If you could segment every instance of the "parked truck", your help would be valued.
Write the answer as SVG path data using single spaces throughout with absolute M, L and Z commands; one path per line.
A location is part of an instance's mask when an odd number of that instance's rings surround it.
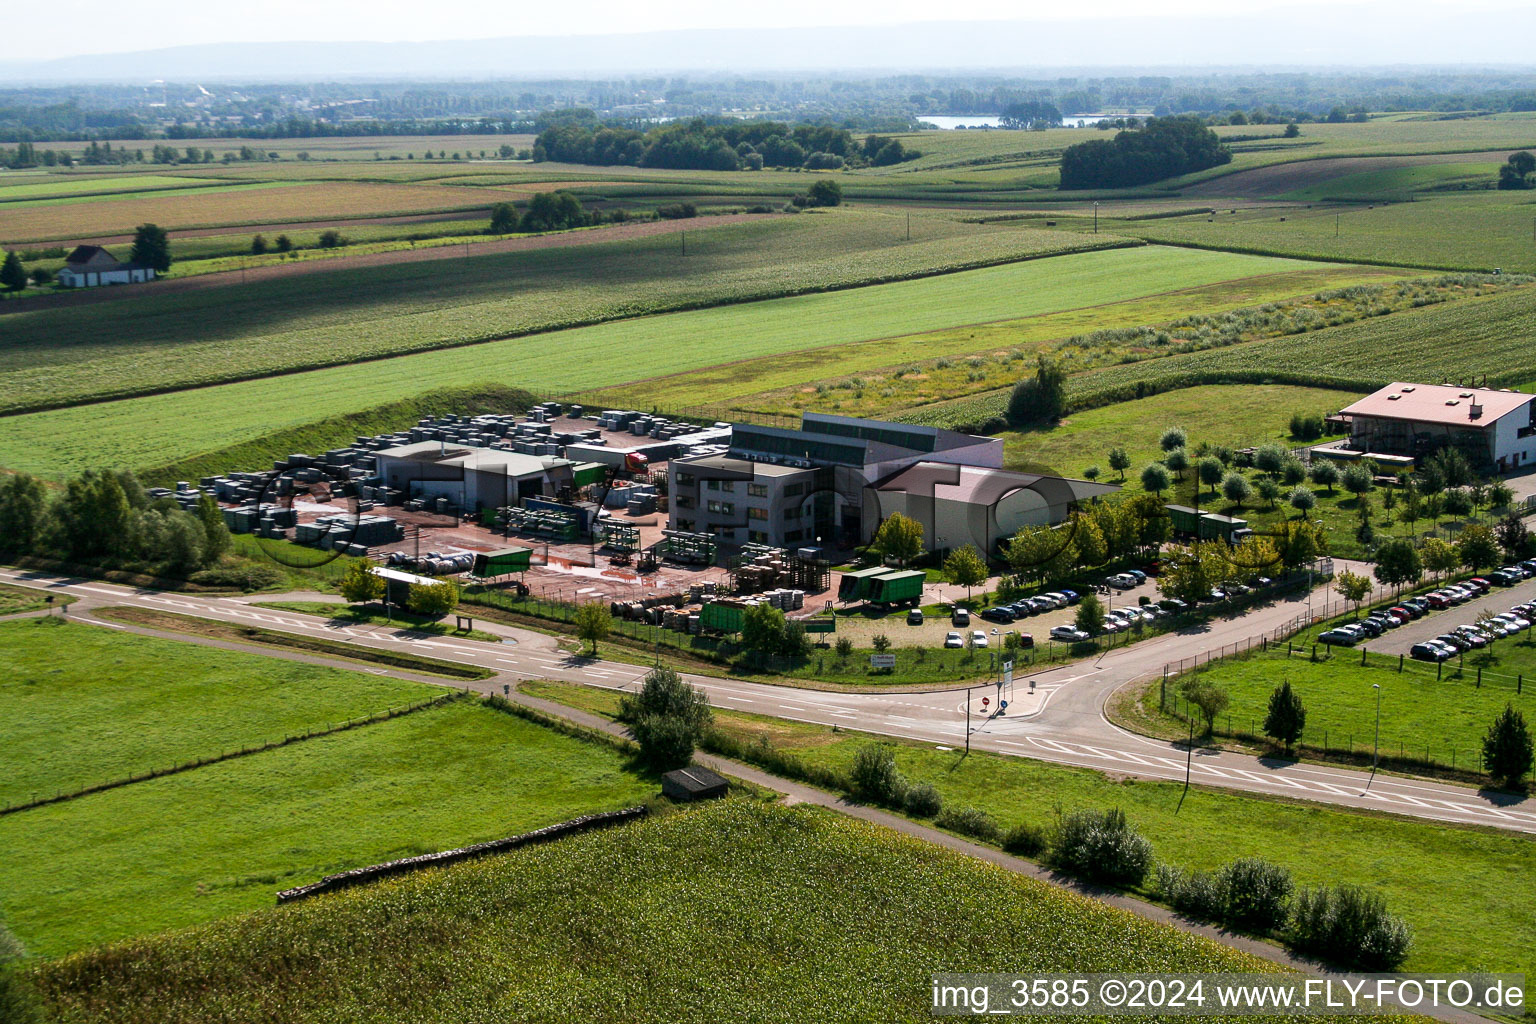
M 869 580 L 869 592 L 866 598 L 871 604 L 890 605 L 908 604 L 914 608 L 920 605 L 927 574 L 920 570 L 888 571 L 888 573 Z
M 729 600 L 716 600 L 703 605 L 700 615 L 700 625 L 704 628 L 726 633 L 738 633 L 742 630 L 744 614 L 749 606 L 741 602 Z
M 1195 538 L 1206 541 L 1220 539 L 1234 545 L 1253 533 L 1244 519 L 1231 517 L 1176 504 L 1167 504 L 1165 507 L 1174 535 L 1183 538 Z
M 892 571 L 882 566 L 844 573 L 841 579 L 838 592 L 838 600 L 846 604 L 867 599 L 869 591 L 867 582 Z

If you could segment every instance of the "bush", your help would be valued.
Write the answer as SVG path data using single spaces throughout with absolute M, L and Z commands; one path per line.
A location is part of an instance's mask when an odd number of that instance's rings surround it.
M 1001 833 L 1000 825 L 984 811 L 974 808 L 964 808 L 958 810 L 946 809 L 937 816 L 936 823 L 939 827 L 984 841 L 995 841 Z
M 1405 958 L 1411 945 L 1411 935 L 1405 923 L 1387 912 L 1384 899 L 1378 894 L 1350 885 L 1333 888 L 1325 887 L 1301 891 L 1296 897 L 1286 941 L 1296 951 L 1321 957 L 1341 967 L 1373 971 L 1395 970 Z
M 851 794 L 861 801 L 889 806 L 902 806 L 907 785 L 896 767 L 894 753 L 888 745 L 872 742 L 860 749 L 855 756 L 850 772 Z
M 689 765 L 693 755 L 696 730 L 685 719 L 659 714 L 645 714 L 632 724 L 631 732 L 640 749 L 642 762 L 655 771 L 669 771 Z
M 669 204 L 658 207 L 656 213 L 661 219 L 689 219 L 697 216 L 697 208 L 693 203 L 686 203 Z
M 906 791 L 904 806 L 907 813 L 917 817 L 933 817 L 942 810 L 942 799 L 934 787 L 925 782 L 911 787 Z
M 1294 887 L 1290 874 L 1285 868 L 1258 858 L 1241 858 L 1223 867 L 1216 874 L 1216 884 L 1223 897 L 1222 920 L 1231 926 L 1258 933 L 1269 933 L 1279 930 L 1286 921 L 1288 903 Z
M 1209 921 L 1221 921 L 1225 902 L 1224 896 L 1215 877 L 1206 872 L 1187 872 L 1167 864 L 1159 864 L 1156 872 L 1157 890 L 1164 901 L 1175 910 L 1189 917 Z
M 245 592 L 253 592 L 283 583 L 288 577 L 277 567 L 260 562 L 244 562 L 238 564 L 217 566 L 194 573 L 189 578 L 189 582 L 202 586 L 235 588 Z
M 407 605 L 409 610 L 430 619 L 439 619 L 451 613 L 459 604 L 460 594 L 458 585 L 448 579 L 429 584 L 413 584 L 408 587 Z
M 848 637 L 844 636 L 837 639 L 834 646 L 838 657 L 842 659 L 846 659 L 852 655 L 854 648 L 853 641 Z
M 1125 886 L 1139 885 L 1151 866 L 1152 845 L 1128 823 L 1123 812 L 1117 808 L 1106 811 L 1078 811 L 1062 819 L 1052 840 L 1049 859 L 1055 866 L 1085 879 Z
M 1009 829 L 1002 841 L 1003 849 L 1007 852 L 1026 857 L 1037 856 L 1047 846 L 1047 838 L 1044 830 L 1038 826 L 1026 823 L 1020 823 Z

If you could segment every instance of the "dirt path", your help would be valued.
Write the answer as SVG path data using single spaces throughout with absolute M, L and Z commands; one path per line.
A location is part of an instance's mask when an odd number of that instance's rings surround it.
M 654 236 L 764 219 L 765 215 L 735 214 L 617 225 L 604 228 L 473 243 L 469 245 L 447 245 L 268 265 L 155 282 L 149 285 L 105 287 L 0 302 L 0 315 L 41 309 L 115 301 L 138 296 L 176 294 L 226 286 L 267 281 L 315 273 L 408 263 L 462 259 L 475 256 L 593 244 Z

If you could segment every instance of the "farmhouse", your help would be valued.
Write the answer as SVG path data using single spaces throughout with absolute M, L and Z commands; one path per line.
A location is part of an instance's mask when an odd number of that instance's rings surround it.
M 974 544 L 985 553 L 1023 525 L 1060 523 L 1075 503 L 1116 489 L 1112 486 L 1002 470 L 1003 441 L 936 428 L 805 412 L 799 430 L 734 424 L 728 452 L 676 459 L 667 465 L 673 530 L 708 533 L 727 543 L 759 543 L 780 547 L 866 544 L 886 517 L 898 512 L 922 522 L 928 549 Z
M 1364 452 L 1420 459 L 1443 447 L 1457 447 L 1481 471 L 1506 472 L 1536 463 L 1536 395 L 1497 389 L 1395 382 L 1345 408 L 1338 414 L 1348 420 L 1351 448 Z
M 65 266 L 59 271 L 58 281 L 66 287 L 93 287 L 105 285 L 141 283 L 155 278 L 155 270 L 145 265 L 119 262 L 107 249 L 94 245 L 82 245 L 76 247 L 66 258 Z

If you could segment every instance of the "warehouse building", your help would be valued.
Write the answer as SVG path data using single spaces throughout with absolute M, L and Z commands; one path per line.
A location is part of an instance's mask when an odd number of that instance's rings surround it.
M 972 543 L 985 552 L 1022 525 L 1064 521 L 1072 504 L 1114 490 L 1113 486 L 1002 471 L 1003 441 L 936 428 L 806 412 L 798 430 L 742 424 L 734 425 L 727 452 L 677 459 L 667 466 L 673 530 L 711 534 L 724 543 L 759 543 L 780 547 L 866 544 L 887 516 L 899 511 L 923 522 L 929 549 Z
M 1345 408 L 1338 415 L 1348 420 L 1350 434 L 1349 449 L 1364 453 L 1421 459 L 1444 447 L 1458 447 L 1478 471 L 1503 473 L 1536 464 L 1536 395 L 1496 389 L 1395 382 Z
M 456 507 L 467 510 L 503 508 L 529 498 L 552 498 L 604 479 L 605 467 L 594 463 L 582 463 L 547 455 L 536 456 L 498 449 L 446 445 L 440 441 L 424 441 L 377 451 L 378 471 L 386 487 L 402 491 L 409 497 L 446 498 Z

